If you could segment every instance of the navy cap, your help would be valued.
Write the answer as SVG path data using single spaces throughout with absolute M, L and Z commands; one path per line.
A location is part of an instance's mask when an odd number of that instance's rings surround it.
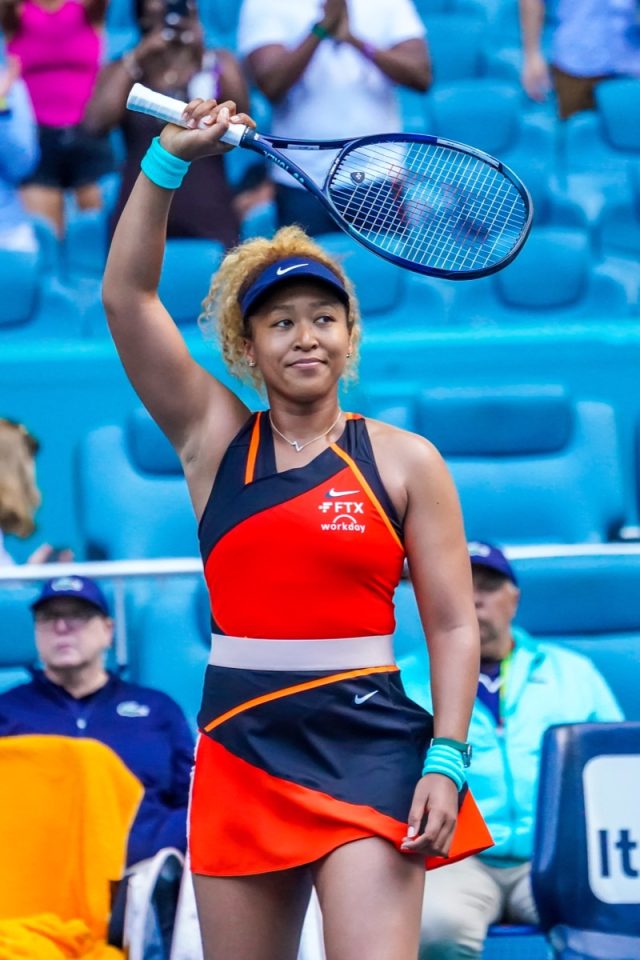
M 472 567 L 484 567 L 495 571 L 501 574 L 515 585 L 517 585 L 517 579 L 512 567 L 503 552 L 497 547 L 488 543 L 480 541 L 473 541 L 468 543 L 468 549 Z
M 49 600 L 59 597 L 72 597 L 86 602 L 97 608 L 105 616 L 109 616 L 109 610 L 105 596 L 96 582 L 88 578 L 79 576 L 67 576 L 48 580 L 43 585 L 41 593 L 31 606 L 34 610 Z
M 320 262 L 307 257 L 299 256 L 292 256 L 277 261 L 265 268 L 244 293 L 239 297 L 239 301 L 243 317 L 247 316 L 257 301 L 273 288 L 282 283 L 295 279 L 310 279 L 321 282 L 330 286 L 346 306 L 349 301 L 348 293 L 342 281 L 337 274 Z

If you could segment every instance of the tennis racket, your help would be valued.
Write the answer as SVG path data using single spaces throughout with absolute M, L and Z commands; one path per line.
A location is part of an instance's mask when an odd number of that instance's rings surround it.
M 320 201 L 339 227 L 378 255 L 402 267 L 427 275 L 459 280 L 485 276 L 506 267 L 521 250 L 531 227 L 533 212 L 530 193 L 516 175 L 500 161 L 472 147 L 428 135 L 397 133 L 327 141 L 316 141 L 270 137 L 244 125 L 232 124 L 221 140 L 255 152 L 279 165 Z M 186 127 L 183 116 L 186 104 L 135 83 L 128 98 L 128 108 Z M 281 150 L 339 150 L 321 187 Z

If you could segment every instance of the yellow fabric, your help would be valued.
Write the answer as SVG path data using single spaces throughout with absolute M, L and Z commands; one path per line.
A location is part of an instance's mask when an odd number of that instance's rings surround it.
M 94 938 L 85 924 L 80 920 L 63 921 L 51 914 L 41 914 L 33 917 L 11 920 L 0 920 L 0 960 L 70 960 L 70 958 L 82 958 L 82 960 L 122 960 L 124 953 Z
M 0 738 L 0 919 L 11 919 L 51 913 L 62 921 L 84 921 L 94 940 L 104 940 L 111 907 L 111 884 L 121 878 L 125 865 L 127 837 L 143 793 L 143 786 L 110 748 L 94 740 L 44 735 L 27 735 Z

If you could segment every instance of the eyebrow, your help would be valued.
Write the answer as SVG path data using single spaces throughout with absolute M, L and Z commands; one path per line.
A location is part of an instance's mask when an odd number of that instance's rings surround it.
M 340 298 L 336 297 L 334 298 L 324 298 L 311 301 L 310 304 L 314 308 L 326 306 L 332 306 L 337 304 L 341 304 Z M 268 313 L 279 309 L 286 310 L 291 310 L 295 302 L 289 301 L 283 301 L 281 302 L 275 303 L 270 307 Z

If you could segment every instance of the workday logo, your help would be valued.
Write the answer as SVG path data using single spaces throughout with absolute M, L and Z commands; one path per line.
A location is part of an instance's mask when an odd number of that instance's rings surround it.
M 640 903 L 640 755 L 598 756 L 586 763 L 583 772 L 587 838 L 589 884 L 594 896 L 603 902 L 619 904 Z
M 364 502 L 347 499 L 360 493 L 359 489 L 338 490 L 332 487 L 326 493 L 323 501 L 319 504 L 318 509 L 324 516 L 325 522 L 321 522 L 321 530 L 326 531 L 346 531 L 364 533 L 366 528 L 364 509 Z

